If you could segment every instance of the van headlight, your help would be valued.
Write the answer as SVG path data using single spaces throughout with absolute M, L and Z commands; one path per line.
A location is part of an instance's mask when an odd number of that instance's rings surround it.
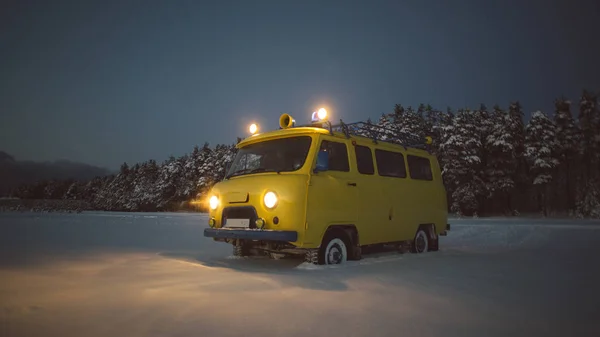
M 274 208 L 277 204 L 278 202 L 278 198 L 276 194 L 274 192 L 270 191 L 264 195 L 264 196 L 263 200 L 266 207 L 270 209 Z
M 211 210 L 216 210 L 219 204 L 219 200 L 218 197 L 213 195 L 213 196 L 210 197 L 209 201 L 209 205 Z

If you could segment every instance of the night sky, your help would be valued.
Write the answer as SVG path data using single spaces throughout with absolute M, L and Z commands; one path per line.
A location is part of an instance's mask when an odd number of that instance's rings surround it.
M 154 1 L 43 1 L 3 0 L 0 9 L 0 148 L 20 159 L 46 160 L 67 159 L 116 169 L 123 162 L 133 163 L 150 159 L 159 161 L 190 152 L 195 144 L 235 143 L 235 136 L 247 136 L 247 125 L 254 120 L 266 128 L 275 128 L 280 113 L 291 113 L 298 122 L 308 122 L 312 111 L 325 105 L 335 120 L 357 121 L 392 111 L 394 103 L 417 106 L 421 102 L 441 109 L 500 104 L 506 108 L 511 100 L 520 100 L 527 114 L 538 109 L 551 113 L 554 99 L 564 94 L 576 102 L 583 88 L 600 90 L 600 1 L 459 0 L 355 1 Z

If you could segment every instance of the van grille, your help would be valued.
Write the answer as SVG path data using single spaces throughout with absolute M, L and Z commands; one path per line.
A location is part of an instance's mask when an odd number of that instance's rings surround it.
M 250 228 L 256 228 L 256 221 L 258 217 L 255 208 L 251 206 L 244 206 L 240 207 L 227 207 L 223 209 L 222 218 L 221 224 L 226 224 L 226 219 L 230 218 L 233 219 L 250 219 Z

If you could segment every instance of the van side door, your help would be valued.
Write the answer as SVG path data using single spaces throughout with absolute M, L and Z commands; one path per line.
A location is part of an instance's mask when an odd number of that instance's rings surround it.
M 357 193 L 355 177 L 350 171 L 349 149 L 345 141 L 328 136 L 321 136 L 317 153 L 322 150 L 328 153 L 327 169 L 311 174 L 308 190 L 307 203 L 307 220 L 308 226 L 305 240 L 307 244 L 315 244 L 321 237 L 328 226 L 334 224 L 355 224 L 357 216 Z
M 361 245 L 382 243 L 393 241 L 392 231 L 393 227 L 389 218 L 389 213 L 385 196 L 382 189 L 381 179 L 375 175 L 375 166 L 373 156 L 373 149 L 366 145 L 354 144 L 354 157 L 352 162 L 356 164 L 356 180 L 358 192 L 358 219 L 357 226 L 359 233 L 359 238 Z
M 390 235 L 394 241 L 400 241 L 410 239 L 414 236 L 411 224 L 415 222 L 414 215 L 415 210 L 411 205 L 411 201 L 414 197 L 414 192 L 409 188 L 410 184 L 408 177 L 404 153 L 401 152 L 383 149 L 376 149 L 375 154 L 377 169 L 383 188 L 384 195 L 386 196 L 384 205 L 387 207 L 393 228 Z

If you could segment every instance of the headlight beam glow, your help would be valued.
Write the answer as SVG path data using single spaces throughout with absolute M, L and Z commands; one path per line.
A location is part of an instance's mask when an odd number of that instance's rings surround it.
M 277 204 L 278 202 L 278 198 L 276 194 L 274 192 L 270 191 L 266 193 L 263 199 L 265 206 L 270 209 L 274 208 Z
M 219 200 L 218 197 L 213 195 L 213 196 L 210 197 L 209 201 L 209 205 L 211 209 L 212 210 L 216 210 L 219 204 Z

